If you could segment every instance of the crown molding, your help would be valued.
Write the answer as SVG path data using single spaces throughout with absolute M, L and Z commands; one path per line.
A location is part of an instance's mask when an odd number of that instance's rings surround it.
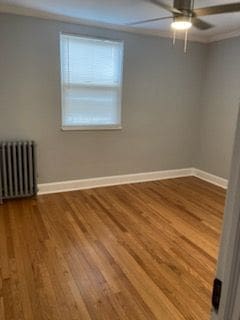
M 141 35 L 154 36 L 162 38 L 172 38 L 172 32 L 153 30 L 139 29 L 127 26 L 102 22 L 72 17 L 64 15 L 56 14 L 41 10 L 28 8 L 23 6 L 12 5 L 0 4 L 0 13 L 17 15 L 37 18 L 49 20 L 53 20 L 61 22 L 72 23 L 87 26 L 102 28 L 111 30 L 120 31 Z M 208 37 L 203 37 L 189 34 L 189 41 L 204 43 L 210 43 L 214 42 L 228 39 L 238 37 L 240 36 L 240 29 L 238 29 Z M 177 34 L 176 38 L 182 41 L 185 35 Z
M 237 29 L 233 31 L 226 32 L 224 33 L 218 34 L 209 38 L 208 41 L 208 43 L 216 42 L 218 41 L 225 40 L 237 37 L 240 37 L 240 28 Z

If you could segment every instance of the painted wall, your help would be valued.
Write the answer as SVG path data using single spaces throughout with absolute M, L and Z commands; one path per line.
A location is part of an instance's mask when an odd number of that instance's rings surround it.
M 198 152 L 197 167 L 203 170 L 228 179 L 230 169 L 231 157 L 240 98 L 240 38 L 233 38 L 208 45 L 208 57 L 206 63 L 206 72 L 204 81 L 203 96 L 200 112 L 200 130 L 199 143 L 200 147 Z
M 181 168 L 193 166 L 198 138 L 199 107 L 207 50 L 205 44 L 191 43 L 187 56 L 183 52 L 182 43 L 178 42 L 173 50 L 171 40 L 144 36 L 83 26 L 5 14 L 0 17 L 0 139 L 34 139 L 38 144 L 39 182 L 50 182 L 112 175 Z M 60 88 L 59 55 L 59 32 L 65 32 L 124 40 L 125 44 L 123 95 L 123 130 L 117 131 L 64 132 L 60 131 Z

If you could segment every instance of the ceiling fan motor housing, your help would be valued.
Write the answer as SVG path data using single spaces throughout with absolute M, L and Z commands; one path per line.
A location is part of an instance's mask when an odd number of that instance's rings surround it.
M 175 7 L 173 8 L 179 9 L 181 11 L 191 12 L 192 10 L 192 0 L 174 0 L 173 6 Z

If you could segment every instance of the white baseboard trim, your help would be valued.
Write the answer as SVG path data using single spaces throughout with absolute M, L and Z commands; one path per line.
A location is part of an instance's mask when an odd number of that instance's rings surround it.
M 191 168 L 187 168 L 185 169 L 167 170 L 150 172 L 133 174 L 120 175 L 104 177 L 77 180 L 58 182 L 39 184 L 38 187 L 39 190 L 38 195 L 47 194 L 61 192 L 72 191 L 77 190 L 94 188 L 98 187 L 111 186 L 124 184 L 142 182 L 167 179 L 173 178 L 184 177 L 192 175 L 193 169 Z
M 195 168 L 186 168 L 184 169 L 166 170 L 133 174 L 120 175 L 104 177 L 77 180 L 58 182 L 39 184 L 38 187 L 39 191 L 38 193 L 39 195 L 71 191 L 77 190 L 88 189 L 99 187 L 111 186 L 125 184 L 159 180 L 177 178 L 181 177 L 194 176 L 226 189 L 227 187 L 227 180 L 220 177 L 216 176 Z
M 201 170 L 199 169 L 194 168 L 193 171 L 193 176 L 197 177 L 205 181 L 206 181 L 223 188 L 226 189 L 227 189 L 228 185 L 228 180 L 215 175 L 209 173 Z

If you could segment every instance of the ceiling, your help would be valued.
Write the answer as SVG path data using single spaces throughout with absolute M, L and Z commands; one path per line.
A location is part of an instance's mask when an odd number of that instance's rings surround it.
M 96 25 L 100 25 L 141 33 L 158 34 L 161 36 L 170 36 L 170 26 L 171 20 L 166 20 L 132 27 L 126 26 L 126 23 L 158 17 L 168 16 L 169 13 L 157 6 L 149 2 L 149 0 L 59 0 L 0 0 L 0 12 L 6 12 L 57 19 L 67 21 L 71 21 Z M 190 31 L 190 38 L 201 41 L 207 42 L 238 35 L 240 35 L 240 12 L 209 16 L 202 19 L 215 25 L 212 29 L 204 31 L 200 31 L 193 28 Z M 224 0 L 195 0 L 195 7 L 202 7 L 220 4 L 225 4 L 231 2 L 240 2 L 237 0 L 228 1 Z M 165 0 L 165 3 L 172 4 L 172 0 Z

